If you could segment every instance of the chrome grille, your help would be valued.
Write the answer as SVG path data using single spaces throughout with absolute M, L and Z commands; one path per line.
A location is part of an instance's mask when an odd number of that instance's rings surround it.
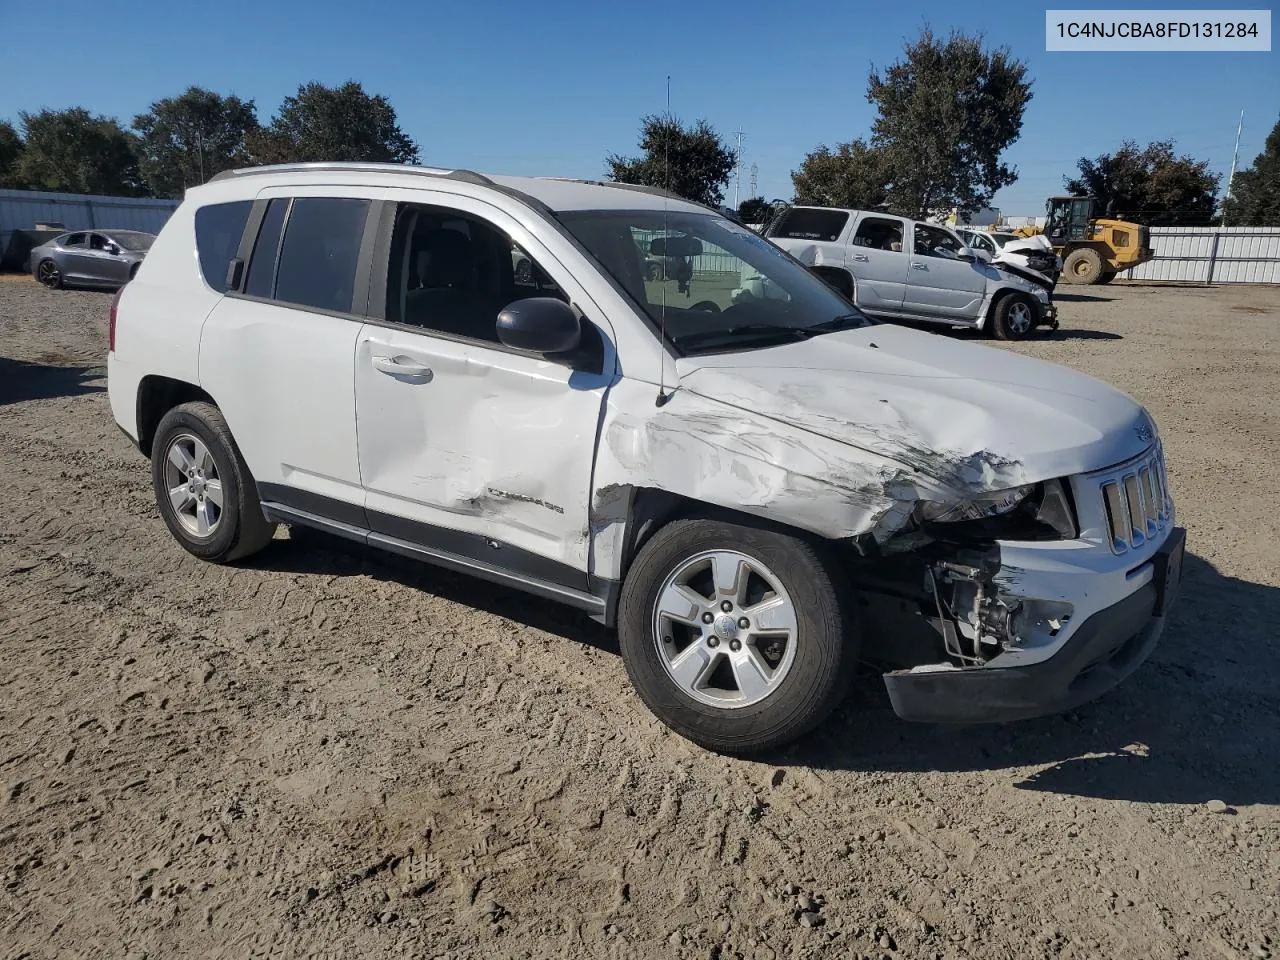
M 1169 525 L 1172 509 L 1161 447 L 1156 447 L 1153 452 L 1131 462 L 1101 481 L 1101 493 L 1113 553 L 1123 554 L 1142 546 L 1159 535 Z

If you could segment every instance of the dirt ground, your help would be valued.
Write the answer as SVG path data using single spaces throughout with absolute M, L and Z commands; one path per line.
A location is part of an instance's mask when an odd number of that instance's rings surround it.
M 504 590 L 315 535 L 279 541 L 245 565 L 220 569 L 189 558 L 168 535 L 152 502 L 147 465 L 112 424 L 102 378 L 109 293 L 50 292 L 22 279 L 0 284 L 0 957 L 522 957 L 1225 958 L 1280 957 L 1280 470 L 1280 296 L 1275 289 L 1113 286 L 1063 291 L 1061 330 L 1012 348 L 1100 375 L 1149 405 L 1162 429 L 1171 478 L 1190 548 L 1180 604 L 1155 656 L 1122 688 L 1070 715 L 1000 727 L 935 728 L 898 722 L 874 673 L 859 678 L 844 709 L 815 737 L 765 762 L 729 761 L 667 734 L 630 691 L 612 637 L 580 615 Z

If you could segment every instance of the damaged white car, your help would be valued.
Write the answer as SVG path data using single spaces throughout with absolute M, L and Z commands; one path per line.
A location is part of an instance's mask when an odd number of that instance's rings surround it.
M 988 261 L 1044 286 L 1051 292 L 1055 287 L 1062 273 L 1062 259 L 1057 256 L 1049 239 L 1044 234 L 1022 237 L 1012 233 L 987 231 L 961 227 L 956 229 L 957 236 L 976 253 Z
M 1028 337 L 1038 325 L 1057 328 L 1057 311 L 1050 298 L 1053 285 L 1016 269 L 1003 269 L 987 256 L 980 256 L 947 227 L 871 211 L 799 206 L 788 209 L 768 225 L 765 235 L 871 316 L 882 319 L 970 327 L 986 331 L 1004 340 Z M 773 295 L 766 279 L 748 276 L 742 285 L 756 294 Z
M 1176 525 L 1157 428 L 1141 405 L 1112 387 L 1063 367 L 871 320 L 770 242 L 710 210 L 646 188 L 366 164 L 324 164 L 240 169 L 187 192 L 134 280 L 116 296 L 110 320 L 109 395 L 115 421 L 149 458 L 158 512 L 183 548 L 211 562 L 235 562 L 269 546 L 278 524 L 305 525 L 574 606 L 617 628 L 626 669 L 642 700 L 673 730 L 711 749 L 740 753 L 780 746 L 818 725 L 847 693 L 855 660 L 881 662 L 892 707 L 911 721 L 1002 721 L 1068 709 L 1109 690 L 1137 667 L 1156 644 L 1179 581 L 1185 534 Z M 772 295 L 757 297 L 740 284 L 745 275 L 763 277 Z M 668 267 L 646 272 L 646 252 Z

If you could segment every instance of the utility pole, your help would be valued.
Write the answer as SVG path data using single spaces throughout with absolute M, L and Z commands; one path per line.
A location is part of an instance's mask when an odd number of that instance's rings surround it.
M 1237 165 L 1238 153 L 1243 124 L 1244 110 L 1242 109 L 1240 116 L 1233 154 L 1233 159 L 1224 198 L 1222 218 L 1220 226 L 1225 227 L 1227 204 L 1230 199 L 1233 180 Z
M 735 160 L 735 170 L 736 174 L 735 181 L 734 208 L 736 211 L 740 204 L 740 189 L 741 173 L 742 145 L 744 134 L 740 129 L 737 133 L 737 150 Z

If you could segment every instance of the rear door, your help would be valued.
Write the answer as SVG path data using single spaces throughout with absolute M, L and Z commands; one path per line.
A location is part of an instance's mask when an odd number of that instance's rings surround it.
M 377 216 L 379 191 L 366 187 L 268 187 L 258 194 L 237 257 L 247 266 L 208 316 L 201 337 L 200 372 L 202 386 L 217 399 L 265 500 L 359 527 L 364 525 L 356 439 L 353 365 L 356 339 L 366 311 L 373 233 L 369 220 Z
M 89 236 L 88 232 L 78 232 L 69 235 L 61 245 L 63 249 L 63 274 L 67 279 L 82 280 L 91 278 L 94 264 L 90 257 Z
M 903 305 L 904 311 L 932 318 L 972 322 L 980 315 L 986 288 L 986 276 L 978 264 L 957 259 L 963 245 L 955 234 L 943 228 L 923 223 L 913 223 L 909 280 Z
M 874 313 L 877 309 L 897 311 L 903 306 L 909 258 L 905 252 L 906 222 L 900 218 L 877 215 L 863 215 L 859 220 L 850 238 L 847 259 L 850 270 L 855 279 L 855 301 L 858 306 Z

